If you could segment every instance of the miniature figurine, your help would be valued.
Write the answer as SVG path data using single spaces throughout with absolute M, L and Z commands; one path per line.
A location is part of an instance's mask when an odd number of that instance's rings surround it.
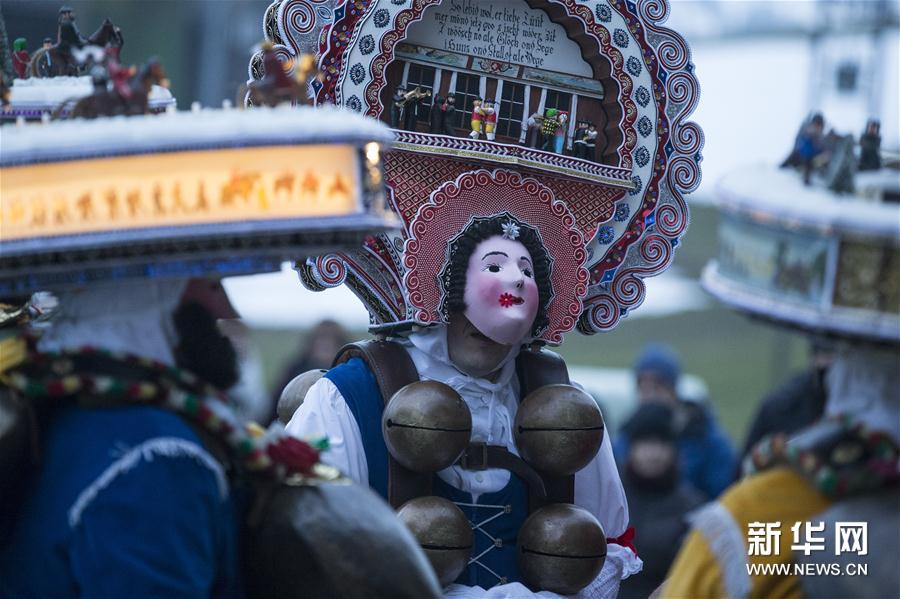
M 562 154 L 564 149 L 566 137 L 566 129 L 568 122 L 568 112 L 562 110 L 558 115 L 558 126 L 554 134 L 554 151 L 559 154 Z
M 67 44 L 65 45 L 81 48 L 90 42 L 82 36 L 78 28 L 74 11 L 72 7 L 63 5 L 59 10 L 58 15 L 58 33 L 57 44 Z
M 12 63 L 17 78 L 24 79 L 27 77 L 27 68 L 31 58 L 29 53 L 27 50 L 27 42 L 25 38 L 16 38 L 13 43 L 14 49 L 12 56 Z
M 541 134 L 542 142 L 541 149 L 546 150 L 551 150 L 553 145 L 553 141 L 558 124 L 558 120 L 557 119 L 559 111 L 554 108 L 547 108 L 541 120 Z
M 528 118 L 523 124 L 523 129 L 525 130 L 526 138 L 525 142 L 528 147 L 535 148 L 540 147 L 541 135 L 544 119 L 538 110 L 528 117 Z
M 482 100 L 480 97 L 473 100 L 473 105 L 470 124 L 471 128 L 470 138 L 474 139 L 479 139 L 483 128 L 483 120 L 484 112 L 482 106 Z
M 497 111 L 495 107 L 495 102 L 491 99 L 484 101 L 482 107 L 485 136 L 487 140 L 492 141 L 495 139 L 495 132 L 497 120 Z
M 81 50 L 89 46 L 96 46 L 102 51 L 111 50 L 117 61 L 124 42 L 122 31 L 106 18 L 96 32 L 86 39 L 81 34 L 77 26 L 75 14 L 71 7 L 64 6 L 59 9 L 57 41 L 55 45 L 50 38 L 45 38 L 41 49 L 33 54 L 28 71 L 31 77 L 77 76 L 90 72 L 95 61 L 80 61 L 73 51 Z M 88 58 L 97 53 L 88 53 Z
M 597 133 L 595 125 L 588 121 L 582 119 L 578 121 L 574 136 L 574 155 L 580 158 L 593 161 L 595 158 L 595 152 Z
M 549 108 L 545 112 L 542 122 L 541 131 L 543 138 L 543 144 L 541 149 L 558 153 L 563 153 L 566 134 L 566 127 L 568 120 L 568 113 L 554 108 Z
M 443 130 L 443 111 L 445 108 L 444 100 L 443 96 L 435 95 L 430 116 L 430 133 L 435 134 L 441 134 Z
M 795 144 L 793 150 L 786 160 L 782 163 L 781 167 L 801 167 L 803 171 L 803 180 L 806 185 L 810 185 L 814 159 L 824 151 L 823 143 L 824 123 L 824 118 L 821 113 L 816 113 L 802 126 L 795 139 Z
M 95 92 L 91 95 L 78 100 L 71 112 L 72 118 L 96 118 L 100 116 L 132 115 L 149 113 L 149 96 L 154 85 L 168 87 L 168 80 L 158 60 L 152 59 L 125 82 L 113 83 L 112 89 L 108 89 L 102 83 L 103 73 L 92 70 L 91 75 L 95 85 Z M 122 72 L 133 69 L 121 67 L 116 63 L 117 77 L 121 77 Z M 109 78 L 109 59 L 107 59 L 106 73 Z M 123 95 L 122 88 L 126 83 L 128 90 Z
M 858 167 L 858 171 L 879 170 L 881 166 L 880 145 L 881 147 L 880 122 L 876 119 L 872 119 L 867 122 L 866 128 L 859 140 L 860 152 Z
M 136 73 L 136 68 L 132 66 L 127 67 L 123 66 L 118 62 L 117 56 L 109 49 L 106 55 L 106 69 L 108 80 L 112 83 L 113 89 L 121 98 L 127 102 L 131 100 L 132 96 L 132 90 L 130 84 L 130 80 Z
M 441 107 L 442 134 L 451 136 L 455 135 L 456 109 L 454 96 L 448 96 Z
M 264 73 L 261 79 L 252 81 L 247 84 L 249 103 L 254 106 L 266 106 L 273 107 L 283 103 L 300 104 L 309 104 L 308 83 L 313 74 L 318 78 L 321 74 L 317 72 L 314 59 L 310 55 L 304 54 L 299 57 L 294 77 L 289 76 L 288 72 L 293 68 L 293 61 L 284 63 L 279 59 L 273 44 L 267 42 L 262 45 L 263 56 L 262 60 Z
M 403 117 L 405 102 L 406 87 L 402 86 L 398 86 L 392 98 L 391 109 L 391 127 L 398 130 L 403 122 Z
M 418 86 L 414 89 L 407 92 L 404 96 L 404 113 L 403 117 L 404 125 L 404 129 L 410 131 L 415 131 L 418 118 L 418 111 L 421 101 L 426 97 L 431 95 L 430 90 L 422 91 Z

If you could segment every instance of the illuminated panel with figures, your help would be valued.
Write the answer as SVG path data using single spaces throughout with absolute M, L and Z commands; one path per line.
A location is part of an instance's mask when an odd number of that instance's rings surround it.
M 385 206 L 382 175 L 382 145 L 390 141 L 390 131 L 376 122 L 341 111 L 285 108 L 178 113 L 130 118 L 125 129 L 117 119 L 3 127 L 0 131 L 3 143 L 0 221 L 0 292 L 23 292 L 8 286 L 24 271 L 36 273 L 30 285 L 66 283 L 69 278 L 130 276 L 148 269 L 168 274 L 211 270 L 229 274 L 278 268 L 279 261 L 361 243 L 365 235 L 394 229 L 397 218 Z

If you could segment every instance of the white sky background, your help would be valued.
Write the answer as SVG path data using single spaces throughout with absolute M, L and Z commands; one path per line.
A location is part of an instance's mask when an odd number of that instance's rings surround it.
M 691 118 L 705 130 L 701 187 L 688 201 L 706 202 L 714 190 L 716 181 L 729 171 L 750 164 L 781 162 L 791 148 L 799 125 L 811 110 L 808 85 L 811 62 L 809 37 L 799 29 L 808 28 L 815 16 L 816 1 L 751 1 L 709 2 L 693 0 L 674 0 L 667 25 L 684 34 L 689 42 L 701 89 L 700 104 Z M 294 272 L 287 268 L 279 273 L 233 278 L 224 283 L 237 308 L 251 325 L 263 327 L 309 327 L 323 318 L 333 318 L 350 328 L 362 329 L 368 326 L 368 315 L 354 295 L 343 287 L 316 293 L 303 289 Z M 647 300 L 630 318 L 661 315 L 688 309 L 700 309 L 709 301 L 697 284 L 670 271 L 647 281 Z M 888 79 L 884 84 L 882 135 L 885 148 L 898 148 L 900 111 L 889 108 L 899 106 L 900 48 L 896 29 L 883 59 Z M 859 134 L 865 123 L 866 114 L 826 112 L 824 116 L 844 133 Z M 796 33 L 736 38 L 730 33 L 750 28 L 763 29 L 771 22 Z

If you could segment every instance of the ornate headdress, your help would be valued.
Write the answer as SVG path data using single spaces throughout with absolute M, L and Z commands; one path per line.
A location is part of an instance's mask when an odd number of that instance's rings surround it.
M 310 85 L 318 104 L 335 103 L 376 118 L 390 119 L 391 95 L 399 85 L 415 85 L 441 96 L 456 96 L 457 122 L 429 129 L 430 100 L 425 100 L 406 120 L 414 130 L 396 131 L 393 149 L 384 156 L 390 204 L 404 224 L 400 234 L 370 237 L 359 250 L 324 255 L 296 263 L 304 285 L 317 290 L 346 283 L 367 306 L 374 331 L 442 321 L 440 276 L 448 242 L 473 217 L 507 213 L 538 230 L 553 260 L 554 295 L 542 340 L 557 344 L 575 325 L 586 335 L 612 328 L 644 299 L 643 279 L 667 268 L 689 220 L 683 195 L 698 186 L 702 132 L 687 119 L 697 103 L 698 87 L 686 42 L 674 32 L 660 26 L 669 12 L 665 1 L 599 0 L 588 5 L 569 0 L 504 3 L 525 24 L 499 44 L 474 37 L 470 44 L 458 41 L 474 18 L 462 4 L 434 0 L 337 2 L 305 0 L 275 0 L 265 14 L 264 32 L 286 59 L 302 52 L 317 51 L 322 77 Z M 521 121 L 550 107 L 573 115 L 555 136 L 570 140 L 578 119 L 598 122 L 597 160 L 587 160 L 524 145 L 529 132 Z M 475 97 L 500 98 L 493 141 L 446 133 L 466 128 Z M 533 52 L 528 38 L 533 29 L 556 39 Z M 480 11 L 477 18 L 489 21 L 503 18 Z M 251 62 L 251 76 L 258 76 L 259 56 Z M 452 22 L 459 36 L 440 26 Z

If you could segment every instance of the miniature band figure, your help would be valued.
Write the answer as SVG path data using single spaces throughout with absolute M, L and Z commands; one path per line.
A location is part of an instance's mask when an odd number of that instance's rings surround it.
M 480 98 L 476 98 L 473 102 L 470 125 L 471 129 L 470 137 L 473 139 L 479 139 L 483 130 L 483 120 L 485 113 L 482 105 L 484 101 Z
M 27 77 L 27 67 L 30 61 L 30 55 L 27 50 L 27 42 L 25 38 L 18 38 L 14 40 L 14 51 L 12 55 L 12 61 L 14 70 L 17 78 L 23 79 Z
M 880 145 L 881 147 L 880 122 L 876 119 L 870 119 L 867 124 L 865 131 L 860 137 L 859 143 L 860 147 L 860 154 L 858 166 L 858 171 L 879 170 L 881 166 Z
M 399 86 L 392 97 L 391 114 L 391 126 L 396 129 L 415 130 L 418 117 L 418 107 L 422 99 L 431 95 L 431 91 L 427 90 L 423 91 L 418 87 L 408 92 L 405 86 Z
M 487 140 L 492 141 L 495 139 L 495 132 L 497 120 L 497 110 L 496 103 L 491 99 L 487 99 L 482 105 L 485 136 Z
M 566 133 L 566 128 L 568 121 L 568 113 L 554 108 L 548 108 L 545 112 L 541 128 L 541 132 L 543 137 L 543 144 L 541 149 L 557 153 L 562 154 L 564 149 Z
M 443 130 L 444 104 L 445 100 L 442 96 L 436 95 L 433 102 L 432 109 L 430 113 L 429 128 L 430 133 L 435 134 L 441 134 Z
M 415 131 L 418 118 L 419 108 L 423 99 L 431 95 L 431 90 L 422 91 L 418 86 L 416 88 L 406 93 L 405 98 L 404 129 L 410 131 Z
M 403 122 L 403 117 L 405 101 L 406 88 L 403 86 L 398 86 L 392 98 L 391 107 L 391 127 L 398 130 Z
M 575 132 L 573 147 L 575 156 L 581 158 L 594 161 L 595 155 L 597 132 L 594 124 L 584 119 L 578 121 Z
M 440 108 L 441 114 L 442 128 L 441 132 L 445 135 L 455 135 L 456 109 L 454 96 L 449 96 L 444 101 Z
M 824 118 L 821 113 L 816 113 L 802 126 L 795 139 L 794 147 L 791 153 L 781 166 L 786 167 L 801 167 L 803 171 L 803 180 L 806 185 L 810 185 L 814 159 L 824 152 Z
M 523 128 L 526 133 L 526 145 L 532 148 L 536 148 L 540 147 L 541 133 L 544 119 L 538 110 L 528 117 L 528 118 L 523 124 Z

